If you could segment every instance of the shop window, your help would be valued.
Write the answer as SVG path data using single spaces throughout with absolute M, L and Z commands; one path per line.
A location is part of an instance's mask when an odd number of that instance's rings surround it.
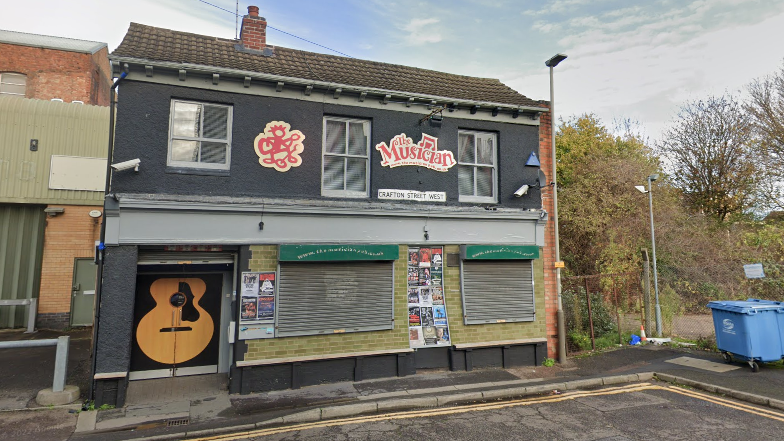
M 322 196 L 365 198 L 369 196 L 369 162 L 370 140 L 370 122 L 366 120 L 360 120 L 331 117 L 324 117 L 323 140 Z
M 394 321 L 393 292 L 393 263 L 388 261 L 382 262 L 338 262 L 320 263 L 280 262 L 280 279 L 278 287 L 277 322 L 277 337 L 283 337 L 310 335 L 327 335 L 332 334 L 393 329 Z
M 230 166 L 232 111 L 232 106 L 185 101 L 173 100 L 171 104 L 170 119 L 170 135 L 167 165 L 174 167 L 223 170 L 228 170 Z
M 0 74 L 0 94 L 14 95 L 21 96 L 25 96 L 26 84 L 26 76 L 22 74 L 16 73 L 4 72 Z
M 466 202 L 493 203 L 497 202 L 497 140 L 496 135 L 492 133 L 459 130 L 458 167 L 459 201 Z
M 535 317 L 535 310 L 532 260 L 487 260 L 478 261 L 464 260 L 461 264 L 461 279 L 464 315 L 465 325 L 478 324 L 533 321 Z

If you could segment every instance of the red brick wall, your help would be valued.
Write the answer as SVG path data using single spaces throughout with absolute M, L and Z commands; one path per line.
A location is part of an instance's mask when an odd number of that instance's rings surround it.
M 48 207 L 64 207 L 64 212 L 53 217 L 47 217 L 45 232 L 38 311 L 39 314 L 70 313 L 74 264 L 74 259 L 82 257 L 90 258 L 94 256 L 95 241 L 99 239 L 100 225 L 100 219 L 91 218 L 88 214 L 90 210 L 102 210 L 102 207 L 84 206 L 51 205 Z
M 27 75 L 26 98 L 48 100 L 55 98 L 63 99 L 65 102 L 82 101 L 86 104 L 107 106 L 109 99 L 109 89 L 111 81 L 106 47 L 92 55 L 88 54 L 0 43 L 0 72 L 12 72 Z
M 553 186 L 542 192 L 542 207 L 549 214 L 545 232 L 545 246 L 543 250 L 545 298 L 546 306 L 546 330 L 548 341 L 548 357 L 557 358 L 558 339 L 557 324 L 557 298 L 556 271 L 554 267 L 555 257 L 555 235 L 553 211 Z M 546 174 L 548 181 L 552 183 L 552 122 L 550 113 L 546 112 L 540 115 L 539 138 L 539 143 L 541 170 Z

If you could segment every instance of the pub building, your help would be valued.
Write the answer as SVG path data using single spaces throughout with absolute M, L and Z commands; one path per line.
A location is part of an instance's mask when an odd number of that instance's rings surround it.
M 478 78 L 266 45 L 266 21 L 250 6 L 238 40 L 199 35 L 132 23 L 122 42 L 110 56 L 115 77 L 120 77 L 112 164 L 131 164 L 113 169 L 105 206 L 106 219 L 93 378 L 95 403 L 122 406 L 129 387 L 145 380 L 207 374 L 222 376 L 231 393 L 247 394 L 327 383 L 412 375 L 419 369 L 436 368 L 455 370 L 538 365 L 556 349 L 552 223 L 548 217 L 552 187 L 546 184 L 550 151 L 549 103 L 530 99 L 494 79 Z

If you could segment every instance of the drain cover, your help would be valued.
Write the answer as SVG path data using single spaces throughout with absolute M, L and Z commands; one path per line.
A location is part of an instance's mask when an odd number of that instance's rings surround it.
M 189 418 L 182 418 L 180 419 L 168 420 L 166 424 L 167 428 L 168 427 L 180 426 L 189 424 Z

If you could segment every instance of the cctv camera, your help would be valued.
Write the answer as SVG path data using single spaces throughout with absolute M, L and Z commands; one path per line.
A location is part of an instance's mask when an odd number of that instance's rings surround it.
M 111 165 L 112 168 L 118 171 L 126 170 L 134 168 L 137 173 L 138 171 L 141 160 L 137 158 L 130 160 Z
M 528 191 L 530 187 L 529 185 L 523 185 L 513 194 L 517 197 L 520 197 L 526 194 L 527 194 Z

